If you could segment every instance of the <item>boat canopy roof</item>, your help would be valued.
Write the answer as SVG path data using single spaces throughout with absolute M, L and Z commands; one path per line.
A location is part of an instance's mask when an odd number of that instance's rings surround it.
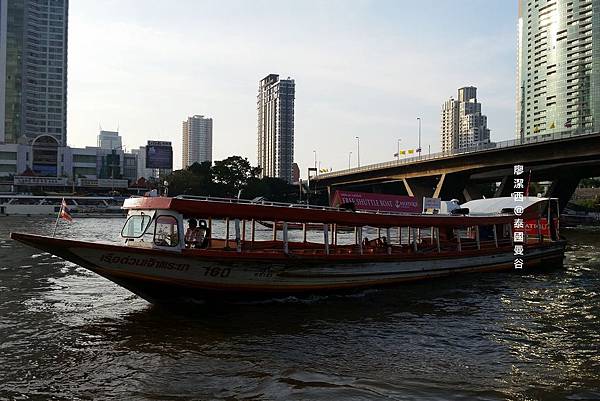
M 360 212 L 328 207 L 311 205 L 263 202 L 257 203 L 247 200 L 212 198 L 190 197 L 133 197 L 125 200 L 123 209 L 136 210 L 172 210 L 187 216 L 209 218 L 221 218 L 309 223 L 336 224 L 350 226 L 397 227 L 401 226 L 428 227 L 450 226 L 454 227 L 511 223 L 515 215 L 509 214 L 498 214 L 482 216 L 471 216 L 432 214 L 406 214 L 371 212 L 364 211 Z
M 502 213 L 513 209 L 520 204 L 524 209 L 524 215 L 527 217 L 538 217 L 536 216 L 530 216 L 540 210 L 540 208 L 545 207 L 547 201 L 552 200 L 556 200 L 556 198 L 547 198 L 528 196 L 524 196 L 522 202 L 516 201 L 511 197 L 505 197 L 482 199 L 472 200 L 461 205 L 461 208 L 468 208 L 471 215 L 486 215 Z

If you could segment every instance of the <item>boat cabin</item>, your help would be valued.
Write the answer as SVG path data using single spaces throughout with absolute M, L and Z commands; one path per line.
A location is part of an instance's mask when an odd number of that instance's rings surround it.
M 289 204 L 203 197 L 181 196 L 176 198 L 158 197 L 138 197 L 127 199 L 122 207 L 128 210 L 128 218 L 121 232 L 127 246 L 197 254 L 212 252 L 249 255 L 280 254 L 285 257 L 312 257 L 335 256 L 339 258 L 359 258 L 370 255 L 385 257 L 413 255 L 428 253 L 446 253 L 491 251 L 512 246 L 515 215 L 513 202 L 505 201 L 492 207 L 487 200 L 475 201 L 462 205 L 461 210 L 471 209 L 470 213 L 465 215 L 404 214 L 357 211 L 301 204 Z M 555 199 L 533 198 L 528 200 L 521 215 L 528 225 L 525 235 L 527 246 L 558 240 L 558 205 Z

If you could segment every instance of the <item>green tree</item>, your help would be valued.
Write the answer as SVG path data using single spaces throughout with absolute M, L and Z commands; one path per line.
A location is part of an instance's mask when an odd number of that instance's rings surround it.
M 211 169 L 212 163 L 207 161 L 200 163 L 196 162 L 191 165 L 186 169 L 206 182 L 212 182 L 212 173 Z
M 198 178 L 198 189 L 199 193 L 196 195 L 210 195 L 214 188 L 213 178 L 212 171 L 212 163 L 208 161 L 206 162 L 198 163 L 194 163 L 187 169 Z
M 212 180 L 211 162 L 196 163 L 184 169 L 175 171 L 169 175 L 166 179 L 169 183 L 169 194 L 175 196 L 183 194 L 190 195 L 201 195 L 205 196 L 212 195 L 214 190 L 214 184 Z
M 259 178 L 261 170 L 259 167 L 252 167 L 248 159 L 237 156 L 232 156 L 220 161 L 216 161 L 211 168 L 211 162 L 195 163 L 185 169 L 175 171 L 166 178 L 169 183 L 169 195 L 174 196 L 183 194 L 228 197 L 236 197 L 239 190 L 242 190 L 242 198 L 251 199 L 261 196 L 271 201 L 294 202 L 298 200 L 298 188 L 278 178 L 269 177 Z
M 580 181 L 580 187 L 587 188 L 600 188 L 600 178 L 585 178 Z
M 243 193 L 244 198 L 250 199 L 261 196 L 271 201 L 282 202 L 297 202 L 299 189 L 297 186 L 288 184 L 287 182 L 281 179 L 272 177 L 265 177 L 261 179 L 253 177 L 248 180 L 247 186 Z
M 245 188 L 249 179 L 257 177 L 260 172 L 260 168 L 256 167 L 252 167 L 247 158 L 243 158 L 239 156 L 232 156 L 220 161 L 216 161 L 211 170 L 213 181 L 217 187 L 217 191 L 222 196 L 237 196 L 238 191 Z
M 183 194 L 200 195 L 204 195 L 202 182 L 201 178 L 186 168 L 185 170 L 178 170 L 169 175 L 166 180 L 169 184 L 169 195 L 174 196 Z

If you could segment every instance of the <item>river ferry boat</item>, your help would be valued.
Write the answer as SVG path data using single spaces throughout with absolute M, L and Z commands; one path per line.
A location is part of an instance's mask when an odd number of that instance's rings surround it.
M 514 269 L 513 224 L 515 216 L 506 206 L 510 201 L 478 200 L 475 209 L 485 209 L 486 202 L 494 202 L 492 213 L 456 214 L 399 214 L 346 210 L 337 208 L 195 197 L 138 197 L 125 200 L 123 207 L 129 214 L 122 230 L 123 243 L 97 243 L 12 232 L 11 238 L 60 257 L 95 272 L 153 303 L 167 303 L 193 301 L 214 301 L 221 302 L 262 298 L 276 298 L 316 293 L 327 294 L 338 291 L 352 291 L 456 274 Z M 566 242 L 559 238 L 557 219 L 558 202 L 554 199 L 525 197 L 523 218 L 537 223 L 534 231 L 526 233 L 523 256 L 524 268 L 561 266 Z M 300 224 L 305 228 L 300 231 L 289 231 L 289 224 Z M 271 230 L 258 226 L 257 221 L 272 222 Z M 352 231 L 338 231 L 337 226 L 353 227 Z M 547 223 L 544 230 L 542 221 L 545 217 Z
M 46 196 L 24 195 L 4 195 L 0 194 L 0 216 L 41 216 L 43 215 L 56 216 L 60 209 L 63 198 L 74 217 L 124 217 L 122 206 L 122 201 L 113 197 L 66 196 L 60 196 L 52 195 Z

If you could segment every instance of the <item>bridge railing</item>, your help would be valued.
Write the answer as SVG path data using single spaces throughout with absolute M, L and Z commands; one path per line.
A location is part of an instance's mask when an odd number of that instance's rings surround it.
M 523 145 L 560 140 L 580 136 L 590 135 L 597 133 L 591 130 L 573 130 L 571 131 L 564 131 L 538 135 L 529 137 L 484 144 L 458 149 L 448 151 L 438 152 L 426 155 L 420 155 L 402 159 L 367 165 L 359 167 L 340 170 L 332 172 L 319 174 L 312 179 L 325 179 L 350 174 L 366 172 L 379 169 L 388 168 L 420 162 L 460 155 L 487 151 L 492 149 L 516 147 Z

